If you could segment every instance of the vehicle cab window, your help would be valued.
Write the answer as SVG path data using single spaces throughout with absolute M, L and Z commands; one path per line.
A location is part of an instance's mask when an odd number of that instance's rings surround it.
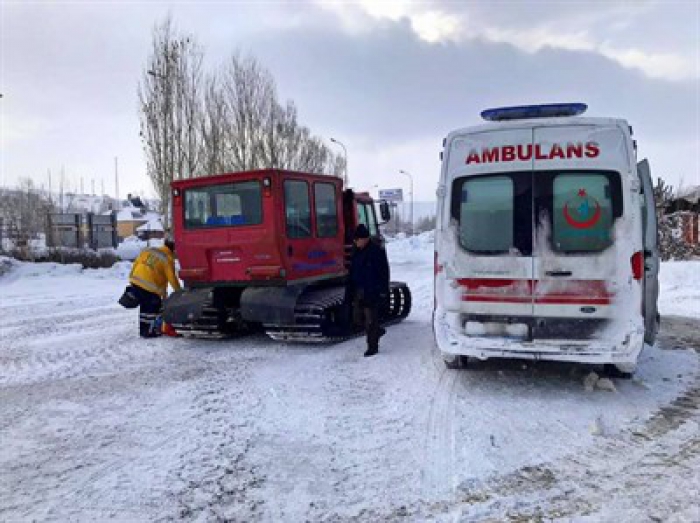
M 185 203 L 184 207 L 185 229 L 225 227 L 247 225 L 254 225 L 262 223 L 262 195 L 260 183 L 256 181 L 246 181 L 227 184 L 222 184 L 206 187 L 197 187 L 185 190 Z
M 307 238 L 312 236 L 311 229 L 311 213 L 308 182 L 297 180 L 285 180 L 284 185 L 285 212 L 287 238 Z
M 378 236 L 378 227 L 373 205 L 365 203 L 358 203 L 358 213 L 359 223 L 366 225 L 369 231 L 371 236 Z
M 324 238 L 335 237 L 338 231 L 337 203 L 335 186 L 330 183 L 314 183 L 314 197 L 316 220 L 316 233 L 318 238 Z

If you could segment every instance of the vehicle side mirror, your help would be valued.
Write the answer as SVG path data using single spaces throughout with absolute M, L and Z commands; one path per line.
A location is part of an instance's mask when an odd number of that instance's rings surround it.
M 388 222 L 391 218 L 391 213 L 389 204 L 386 200 L 382 200 L 379 205 L 381 218 L 384 223 Z

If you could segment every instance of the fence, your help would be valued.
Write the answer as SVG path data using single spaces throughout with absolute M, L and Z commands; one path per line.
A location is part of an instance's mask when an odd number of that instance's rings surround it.
M 108 215 L 97 215 L 90 213 L 85 215 L 78 213 L 51 213 L 49 217 L 49 245 L 53 247 L 78 248 L 87 247 L 91 249 L 117 248 L 117 233 L 116 212 Z
M 118 243 L 117 225 L 115 212 L 108 215 L 96 215 L 91 213 L 87 215 L 88 229 L 88 243 L 91 248 L 96 250 L 102 248 L 116 248 Z

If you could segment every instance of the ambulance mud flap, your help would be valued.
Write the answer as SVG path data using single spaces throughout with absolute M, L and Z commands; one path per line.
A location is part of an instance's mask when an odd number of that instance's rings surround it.
M 241 296 L 240 304 L 241 316 L 246 321 L 266 324 L 285 325 L 291 325 L 295 323 L 295 307 L 298 299 L 307 286 L 301 285 L 282 287 L 250 288 L 245 289 Z
M 211 302 L 210 294 L 213 290 L 210 288 L 198 288 L 196 289 L 188 289 L 174 292 L 165 300 L 164 305 L 163 318 L 165 322 L 176 325 L 189 324 L 193 323 L 199 320 L 202 316 L 204 308 Z

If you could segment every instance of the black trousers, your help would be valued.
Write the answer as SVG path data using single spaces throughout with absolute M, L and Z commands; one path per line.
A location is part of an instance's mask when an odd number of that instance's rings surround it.
M 361 292 L 355 294 L 353 301 L 353 318 L 356 325 L 364 327 L 366 333 L 368 350 L 378 350 L 379 346 L 380 331 L 379 318 L 379 304 L 365 301 L 362 296 Z
M 158 336 L 161 334 L 160 330 L 162 306 L 162 300 L 159 295 L 145 290 L 135 285 L 132 285 L 134 292 L 137 296 L 140 304 L 139 315 L 139 336 L 148 338 Z

